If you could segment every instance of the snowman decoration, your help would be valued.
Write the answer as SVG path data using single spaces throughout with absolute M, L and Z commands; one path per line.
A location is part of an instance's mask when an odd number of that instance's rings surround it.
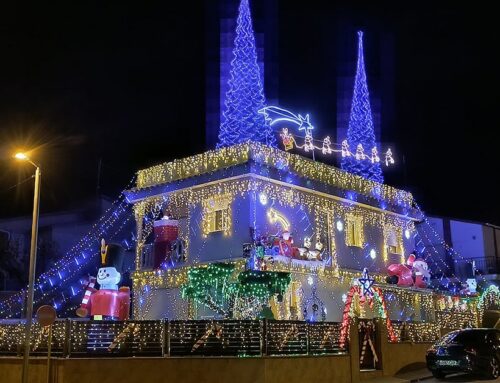
M 97 277 L 90 277 L 89 282 L 86 287 L 84 297 L 81 305 L 76 312 L 79 317 L 87 317 L 89 313 L 95 319 L 114 319 L 125 320 L 129 318 L 130 298 L 130 288 L 125 286 L 119 288 L 118 285 L 121 280 L 121 272 L 123 265 L 123 251 L 122 247 L 116 244 L 107 244 L 102 238 L 100 255 L 101 259 L 101 266 L 98 271 Z M 99 289 L 94 287 L 97 282 Z

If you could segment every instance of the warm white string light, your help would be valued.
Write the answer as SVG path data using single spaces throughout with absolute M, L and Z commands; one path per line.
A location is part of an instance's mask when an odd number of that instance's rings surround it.
M 280 135 L 283 144 L 286 151 L 292 150 L 294 147 L 302 150 L 307 153 L 312 152 L 314 159 L 314 153 L 317 149 L 324 155 L 329 155 L 337 153 L 341 153 L 342 157 L 352 157 L 359 161 L 366 160 L 376 163 L 381 161 L 377 148 L 373 146 L 369 154 L 365 153 L 366 148 L 359 143 L 353 153 L 350 148 L 347 140 L 343 140 L 341 144 L 333 143 L 329 135 L 322 140 L 318 140 L 313 138 L 312 132 L 314 128 L 310 121 L 310 115 L 307 113 L 305 117 L 300 114 L 296 115 L 288 110 L 275 106 L 269 106 L 259 110 L 259 113 L 263 114 L 272 127 L 276 124 L 285 122 L 297 125 L 299 131 L 305 131 L 305 136 L 295 136 L 285 127 L 281 130 Z M 384 163 L 388 166 L 395 163 L 391 149 L 388 149 L 384 154 Z M 303 143 L 298 143 L 296 138 L 303 138 Z M 315 142 L 319 143 L 316 146 Z
M 295 136 L 289 132 L 288 128 L 282 128 L 280 135 L 284 147 L 286 151 L 292 150 L 294 148 L 301 149 L 305 152 L 314 152 L 316 149 L 325 155 L 340 153 L 342 157 L 352 157 L 359 161 L 363 160 L 367 160 L 373 163 L 377 163 L 381 161 L 378 151 L 376 147 L 372 147 L 370 154 L 365 153 L 365 148 L 360 144 L 358 144 L 355 151 L 351 151 L 347 140 L 343 140 L 341 144 L 334 143 L 328 135 L 322 140 L 318 140 L 313 138 L 311 131 L 307 131 L 304 137 L 299 136 Z M 384 153 L 382 153 L 384 157 L 384 162 L 386 166 L 393 165 L 395 162 L 392 151 L 390 148 Z M 296 138 L 303 138 L 303 144 L 298 143 Z M 319 145 L 315 145 L 314 141 L 320 144 Z

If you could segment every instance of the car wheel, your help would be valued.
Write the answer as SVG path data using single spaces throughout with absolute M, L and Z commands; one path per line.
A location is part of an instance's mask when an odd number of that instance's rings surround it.
M 435 378 L 440 379 L 444 379 L 446 374 L 445 375 L 442 371 L 436 370 L 431 372 L 433 373 L 432 374 Z
M 495 357 L 491 357 L 489 364 L 488 377 L 488 378 L 493 379 L 497 379 L 500 375 L 500 365 L 498 361 Z

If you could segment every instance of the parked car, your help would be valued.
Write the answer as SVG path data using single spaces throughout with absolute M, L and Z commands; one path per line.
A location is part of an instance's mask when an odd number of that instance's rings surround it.
M 474 373 L 478 373 L 492 379 L 498 378 L 500 374 L 500 330 L 485 328 L 478 329 L 467 329 L 450 332 L 433 345 L 427 352 L 426 359 L 428 368 L 436 378 L 443 379 L 447 374 L 459 372 Z

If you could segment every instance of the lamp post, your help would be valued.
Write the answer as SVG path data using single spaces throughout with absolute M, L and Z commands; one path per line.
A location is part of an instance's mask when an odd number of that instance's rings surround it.
M 22 379 L 22 383 L 28 383 L 28 374 L 29 360 L 30 344 L 33 310 L 34 286 L 35 272 L 37 249 L 38 224 L 39 214 L 40 190 L 41 172 L 40 167 L 36 164 L 24 153 L 16 153 L 14 157 L 19 160 L 26 161 L 33 165 L 35 168 L 35 181 L 34 198 L 32 222 L 32 226 L 30 254 L 29 279 L 27 297 L 25 335 L 23 360 Z

